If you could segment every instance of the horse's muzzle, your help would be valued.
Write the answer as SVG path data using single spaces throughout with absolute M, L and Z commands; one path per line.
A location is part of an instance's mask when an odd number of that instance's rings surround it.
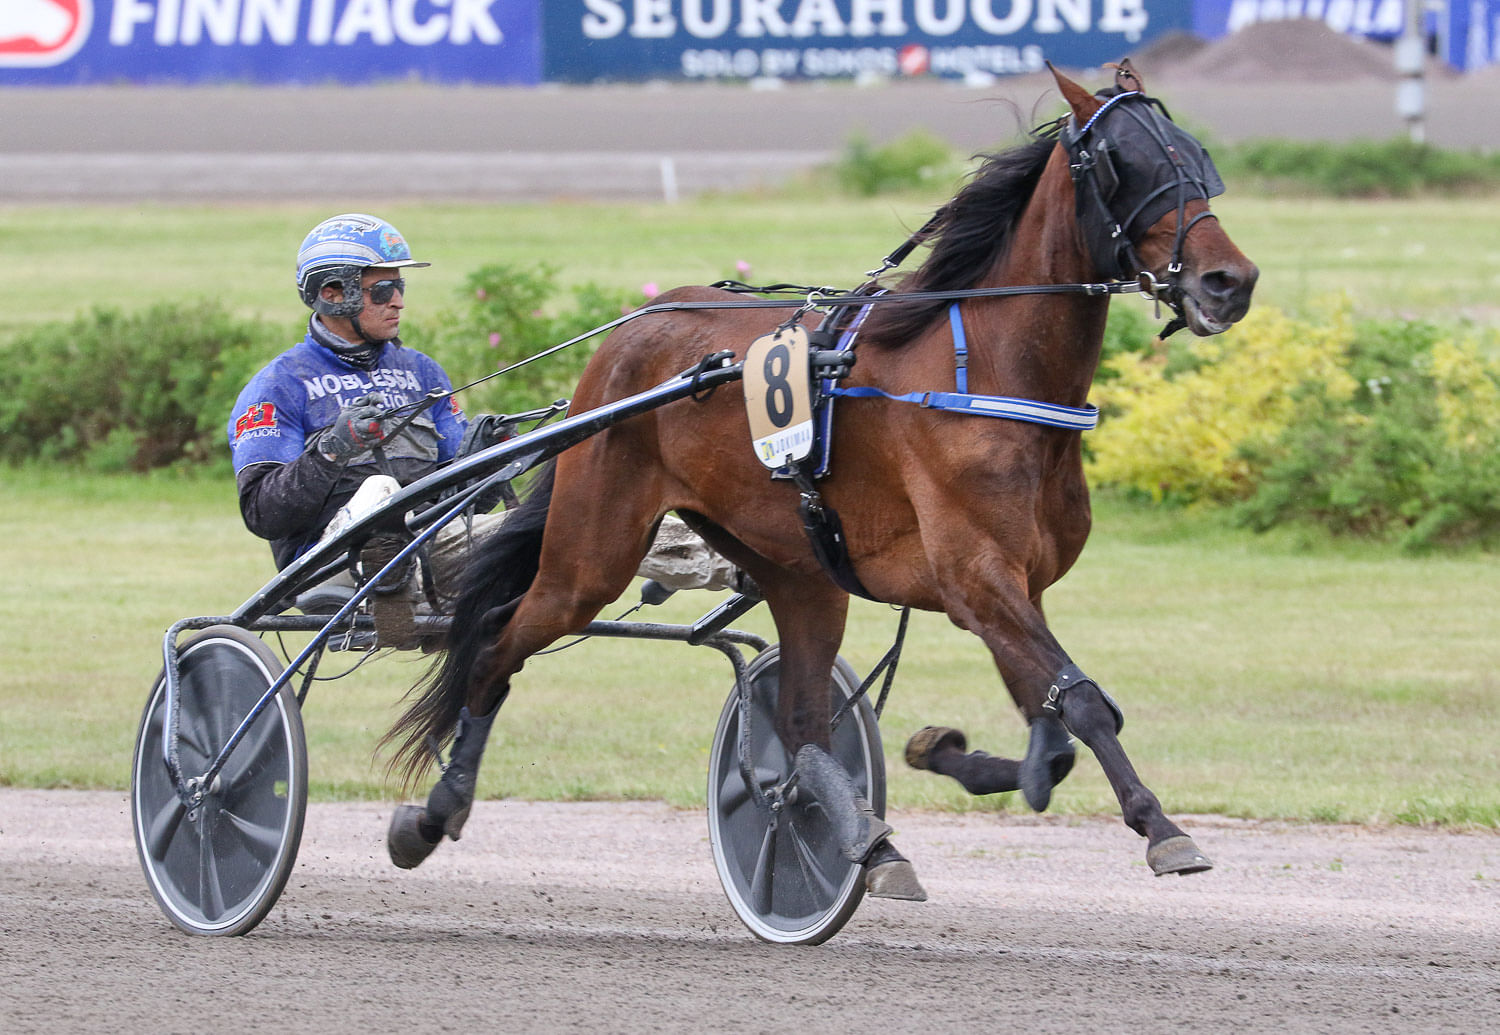
M 1180 283 L 1183 317 L 1192 333 L 1201 337 L 1222 333 L 1245 316 L 1260 272 L 1254 264 L 1247 261 L 1242 264 L 1223 264 L 1207 271 L 1185 272 Z

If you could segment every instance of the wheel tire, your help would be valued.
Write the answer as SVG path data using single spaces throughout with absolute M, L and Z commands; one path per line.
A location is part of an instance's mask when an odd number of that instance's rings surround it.
M 865 892 L 864 867 L 845 859 L 824 815 L 816 805 L 789 803 L 775 822 L 746 790 L 739 766 L 740 710 L 738 692 L 731 690 L 715 731 L 710 758 L 707 812 L 715 865 L 729 902 L 742 922 L 761 940 L 783 944 L 820 944 L 835 935 L 852 916 Z M 773 645 L 750 662 L 747 677 L 752 685 L 750 735 L 756 781 L 763 790 L 782 783 L 795 765 L 773 730 L 779 683 L 779 648 Z M 868 701 L 863 698 L 832 733 L 832 751 L 882 818 L 885 811 L 885 769 L 878 724 Z M 860 686 L 850 665 L 839 657 L 832 674 L 831 690 L 835 712 Z
M 155 681 L 138 731 L 132 771 L 132 817 L 138 856 L 153 896 L 172 923 L 188 934 L 241 935 L 253 929 L 275 905 L 295 862 L 305 817 L 307 786 L 307 750 L 299 707 L 288 686 L 278 692 L 228 758 L 211 791 L 191 816 L 181 803 L 162 756 L 167 717 L 165 671 Z M 256 636 L 236 627 L 215 625 L 187 641 L 179 651 L 179 757 L 186 778 L 201 774 L 284 668 L 274 652 Z

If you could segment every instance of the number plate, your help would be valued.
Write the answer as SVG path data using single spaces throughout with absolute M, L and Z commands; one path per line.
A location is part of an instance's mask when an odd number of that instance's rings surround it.
M 813 419 L 810 378 L 810 344 L 807 330 L 799 324 L 758 338 L 745 355 L 743 384 L 753 448 L 759 461 L 769 469 L 774 470 L 803 459 L 811 452 L 813 441 Z

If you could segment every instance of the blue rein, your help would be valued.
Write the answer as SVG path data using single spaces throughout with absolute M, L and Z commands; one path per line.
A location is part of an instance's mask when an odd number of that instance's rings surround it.
M 1078 431 L 1093 430 L 1098 424 L 1098 409 L 1092 405 L 1078 408 L 1012 397 L 969 394 L 967 380 L 967 340 L 959 304 L 955 302 L 948 308 L 954 343 L 956 392 L 917 392 L 894 394 L 872 387 L 842 387 L 835 384 L 826 384 L 824 390 L 827 395 L 861 398 L 881 397 L 896 401 L 915 403 L 923 407 L 958 413 L 1007 419 Z

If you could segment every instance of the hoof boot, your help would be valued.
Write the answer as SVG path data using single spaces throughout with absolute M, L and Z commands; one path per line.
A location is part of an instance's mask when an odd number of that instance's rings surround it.
M 918 879 L 913 865 L 905 859 L 898 859 L 867 868 L 865 876 L 866 890 L 872 897 L 908 901 L 926 901 L 928 896 Z
M 413 805 L 403 805 L 395 809 L 388 832 L 388 852 L 393 865 L 403 869 L 413 869 L 422 863 L 435 850 L 443 835 L 443 830 L 427 823 L 425 808 Z
M 1052 790 L 1070 772 L 1075 760 L 1075 752 L 1070 736 L 1062 722 L 1055 718 L 1044 716 L 1032 722 L 1027 754 L 1020 767 L 1020 788 L 1027 803 L 1036 813 L 1044 812 L 1050 804 Z

